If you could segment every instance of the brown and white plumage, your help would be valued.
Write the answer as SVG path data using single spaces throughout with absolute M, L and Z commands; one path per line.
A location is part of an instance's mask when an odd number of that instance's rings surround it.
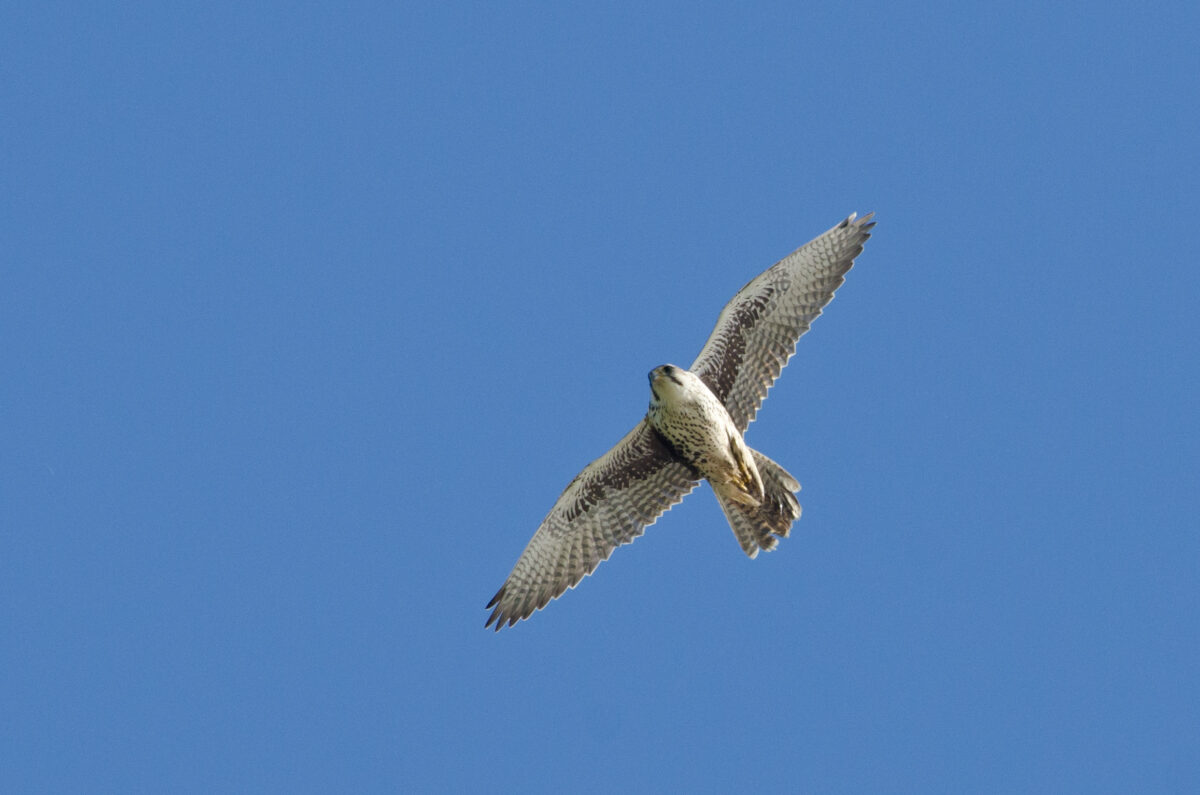
M 632 541 L 654 520 L 699 484 L 700 479 L 695 470 L 677 459 L 644 418 L 610 451 L 590 464 L 567 486 L 530 541 L 505 583 L 487 606 L 495 608 L 486 624 L 496 623 L 496 630 L 526 617 L 572 587 L 610 555 L 615 547 Z
M 703 379 L 726 407 L 737 426 L 744 432 L 753 419 L 768 390 L 794 352 L 796 343 L 830 300 L 871 233 L 873 212 L 859 219 L 853 214 L 837 226 L 797 250 L 746 284 L 723 309 L 707 342 L 690 369 Z
M 708 478 L 743 550 L 752 558 L 761 549 L 773 549 L 779 537 L 786 537 L 801 509 L 793 495 L 800 483 L 772 460 L 745 445 L 741 438 L 767 392 L 794 351 L 795 345 L 843 282 L 874 225 L 869 214 L 857 220 L 855 214 L 749 281 L 723 309 L 709 339 L 688 372 L 666 365 L 650 372 L 652 399 L 649 414 L 606 454 L 591 463 L 567 486 L 530 541 L 503 586 L 488 604 L 492 611 L 486 624 L 499 629 L 526 618 L 592 572 L 617 546 L 628 543 L 703 480 Z M 716 426 L 728 426 L 728 431 L 714 432 Z

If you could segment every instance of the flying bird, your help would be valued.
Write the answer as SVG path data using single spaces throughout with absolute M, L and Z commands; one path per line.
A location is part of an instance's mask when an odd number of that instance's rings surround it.
M 533 536 L 502 587 L 486 606 L 493 609 L 485 625 L 500 629 L 528 617 L 586 577 L 620 545 L 628 543 L 705 479 L 709 482 L 743 551 L 752 559 L 762 550 L 773 550 L 802 512 L 794 494 L 801 489 L 797 480 L 775 461 L 747 446 L 743 436 L 769 389 L 795 350 L 796 343 L 832 298 L 874 227 L 873 212 L 859 219 L 855 214 L 789 255 L 746 284 L 721 311 L 711 335 L 689 370 L 665 363 L 648 373 L 651 394 L 648 413 L 616 446 L 590 464 L 570 482 Z

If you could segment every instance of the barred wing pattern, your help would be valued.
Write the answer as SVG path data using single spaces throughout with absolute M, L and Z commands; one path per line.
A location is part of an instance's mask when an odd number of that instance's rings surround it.
M 796 343 L 833 297 L 874 226 L 871 213 L 858 220 L 854 213 L 835 227 L 797 250 L 746 284 L 723 309 L 707 342 L 690 369 L 699 376 L 723 403 L 738 429 L 744 432 L 753 419 L 768 390 L 794 352 Z
M 500 629 L 528 617 L 591 573 L 618 546 L 630 542 L 700 482 L 697 473 L 678 459 L 644 419 L 610 451 L 590 464 L 567 486 L 530 541 L 503 586 L 486 606 L 494 609 L 485 625 Z

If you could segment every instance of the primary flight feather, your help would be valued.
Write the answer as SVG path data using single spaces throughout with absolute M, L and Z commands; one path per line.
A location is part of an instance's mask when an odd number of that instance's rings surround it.
M 689 370 L 665 364 L 649 372 L 651 399 L 646 416 L 612 449 L 593 462 L 571 481 L 536 531 L 503 586 L 486 606 L 493 609 L 485 625 L 500 629 L 528 617 L 592 572 L 617 546 L 628 543 L 706 478 L 710 483 L 743 551 L 753 559 L 761 549 L 773 550 L 779 537 L 786 537 L 801 511 L 794 494 L 800 487 L 795 478 L 769 458 L 746 445 L 743 436 L 768 391 L 794 351 L 796 343 L 829 302 L 870 235 L 872 213 L 858 219 L 855 214 L 797 250 L 746 284 L 721 311 L 710 337 Z

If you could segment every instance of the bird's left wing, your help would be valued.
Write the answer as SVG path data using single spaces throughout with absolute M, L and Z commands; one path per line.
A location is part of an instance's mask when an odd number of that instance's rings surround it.
M 619 545 L 628 543 L 698 484 L 699 475 L 676 457 L 644 419 L 607 453 L 590 464 L 567 486 L 530 541 L 503 586 L 486 606 L 494 609 L 484 626 L 495 624 L 496 630 L 528 617 L 586 576 Z
M 709 338 L 690 370 L 701 378 L 724 405 L 739 430 L 745 431 L 771 386 L 794 351 L 796 343 L 830 300 L 870 235 L 873 213 L 857 219 L 853 213 L 838 225 L 800 248 L 746 284 L 723 309 Z

